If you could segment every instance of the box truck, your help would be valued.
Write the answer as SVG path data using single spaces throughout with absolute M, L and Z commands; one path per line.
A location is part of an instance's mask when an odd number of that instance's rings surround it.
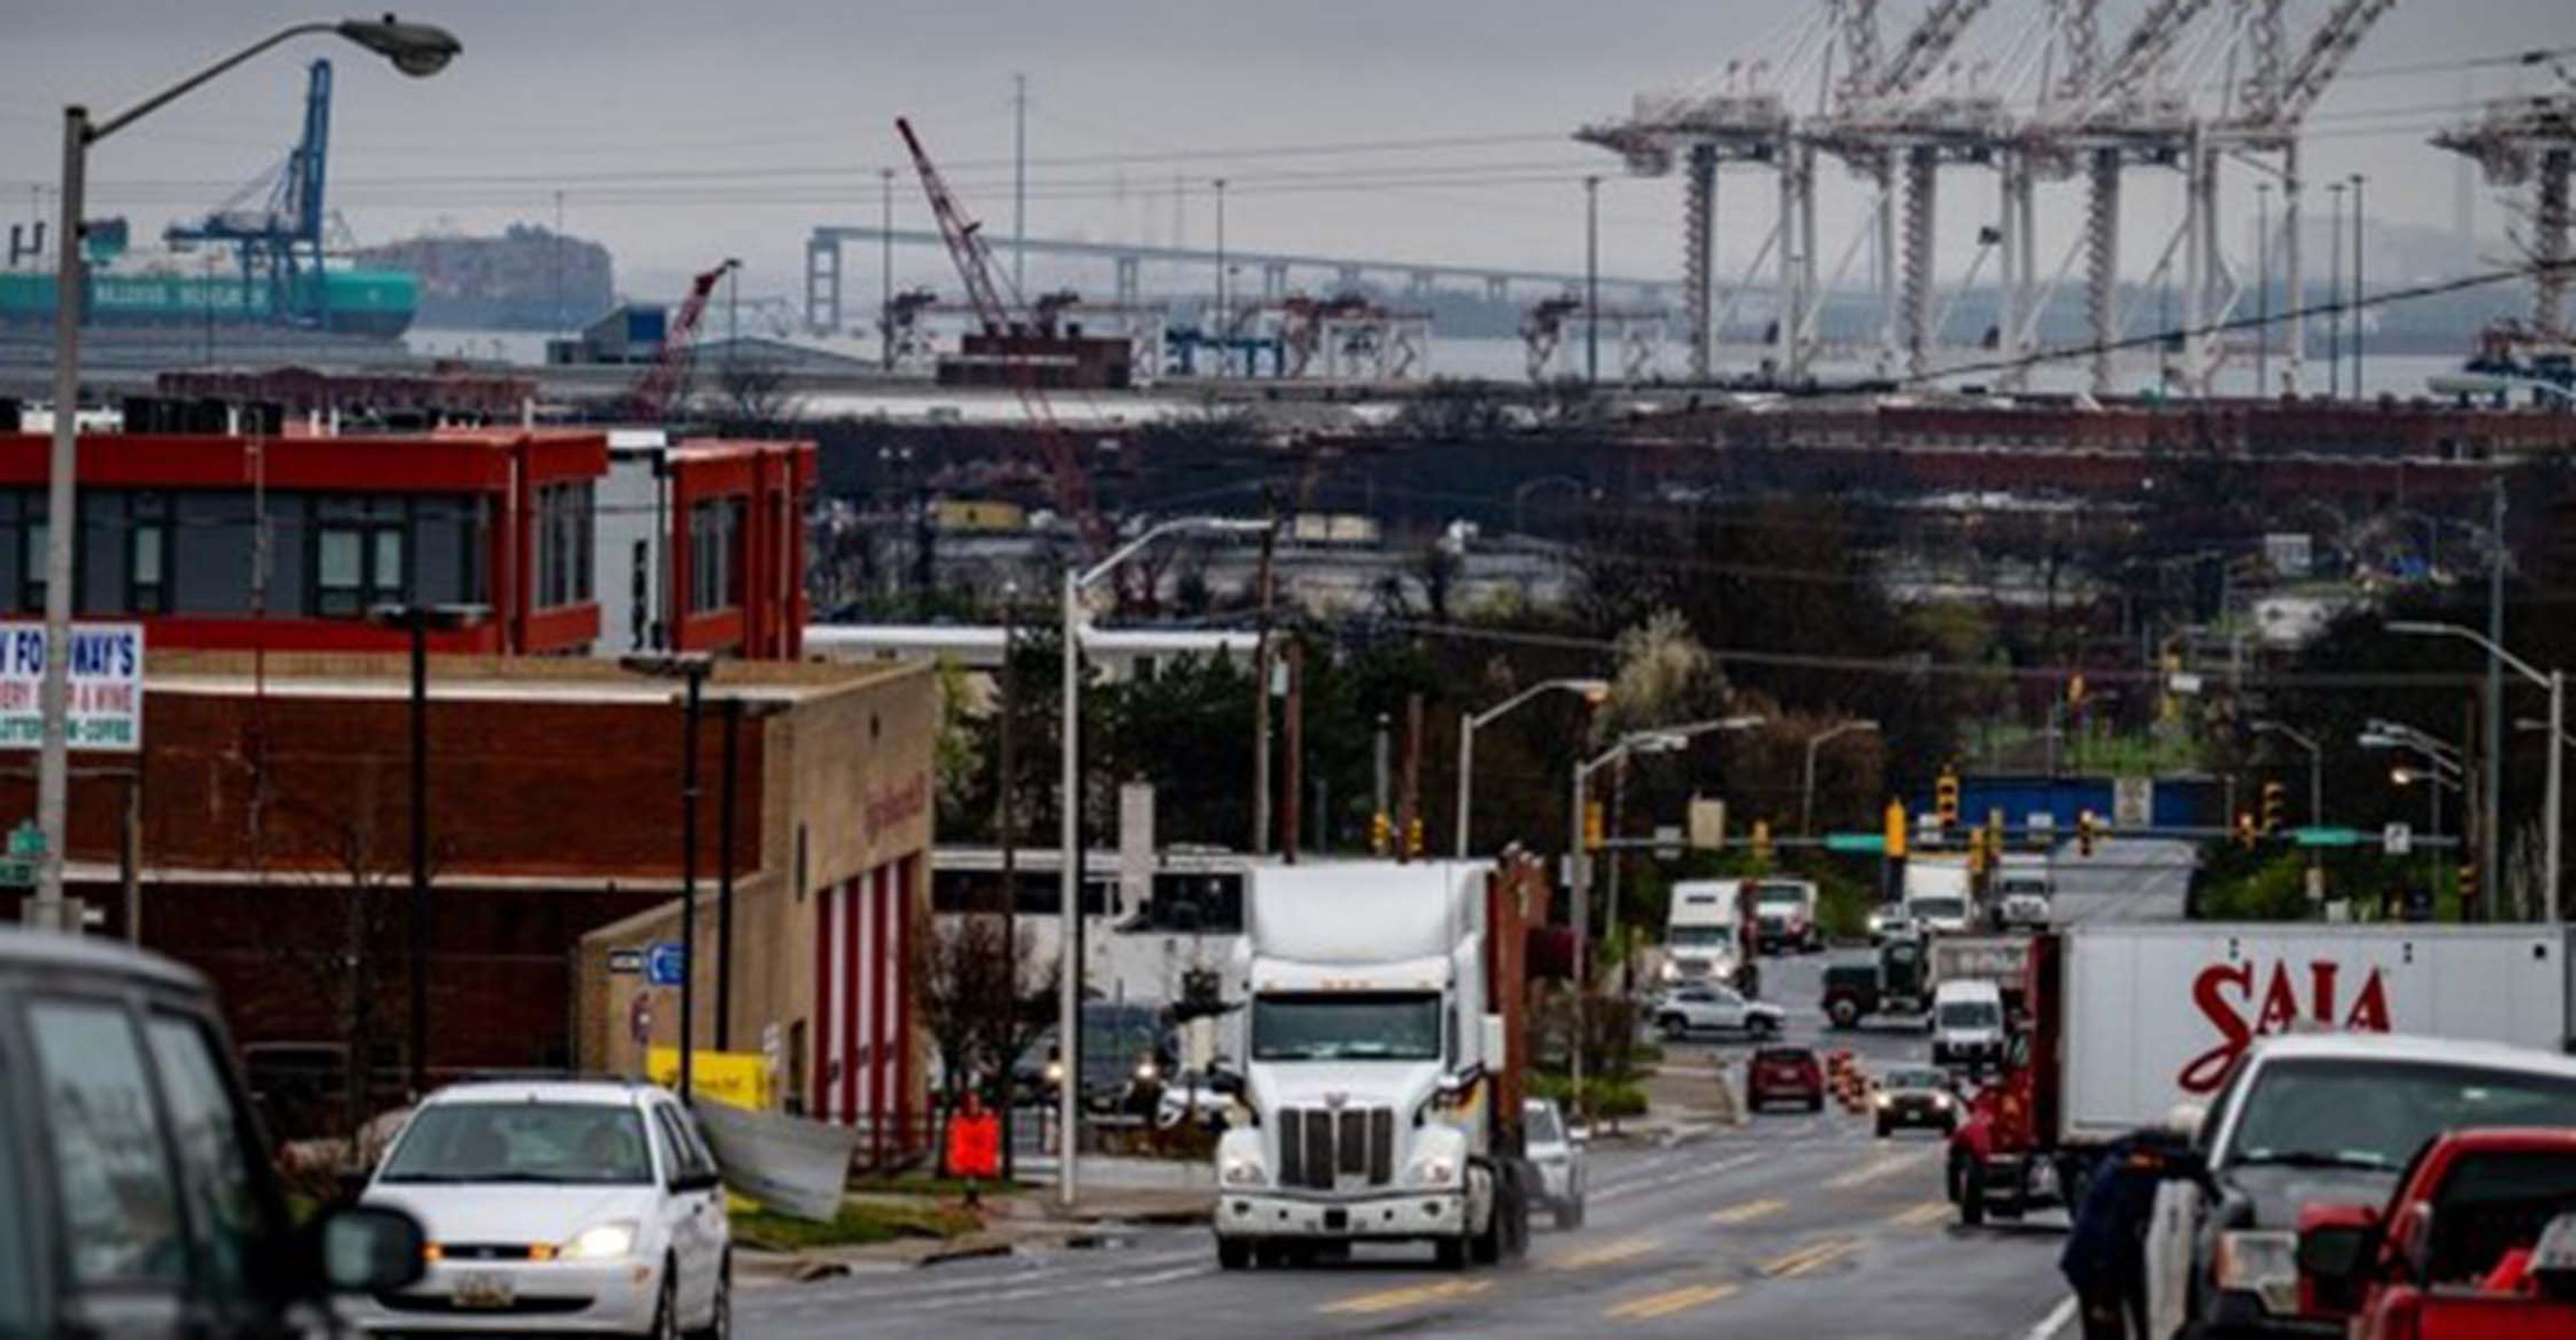
M 1526 927 L 1544 924 L 1549 885 L 1536 862 L 1517 857 L 1504 862 L 1346 863 L 1264 867 L 1251 874 L 1246 942 L 1231 994 L 1245 1002 L 1244 1101 L 1257 1123 L 1225 1132 L 1217 1149 L 1218 1199 L 1212 1219 L 1220 1267 L 1294 1263 L 1344 1253 L 1355 1243 L 1428 1243 L 1445 1269 L 1495 1261 L 1523 1250 L 1536 1175 L 1525 1159 L 1521 1135 Z
M 2568 931 L 2550 927 L 2211 923 L 2106 923 L 2038 935 L 2030 939 L 2024 1005 L 2028 1018 L 2001 1080 L 1980 1093 L 1950 1145 L 1948 1190 L 1966 1224 L 2056 1201 L 2079 1184 L 2095 1151 L 2120 1135 L 2165 1123 L 2210 1100 L 2259 1038 L 2293 1032 L 2394 1033 L 2564 1051 L 2569 1035 Z

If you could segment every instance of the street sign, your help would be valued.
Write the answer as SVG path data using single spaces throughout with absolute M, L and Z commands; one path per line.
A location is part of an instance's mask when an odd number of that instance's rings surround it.
M 1859 854 L 1884 854 L 1887 848 L 1885 835 L 1876 833 L 1828 833 L 1823 840 L 1826 850 L 1833 852 Z
M 659 942 L 652 945 L 645 955 L 645 973 L 648 984 L 658 987 L 675 987 L 681 984 L 686 966 L 683 946 L 674 942 Z
M 2112 827 L 2122 830 L 2145 829 L 2153 826 L 2153 779 L 2142 777 L 2121 777 L 2114 780 Z
M 2302 847 L 2348 847 L 2362 845 L 2366 835 L 2360 830 L 2348 827 L 2330 827 L 2311 826 L 2294 829 L 2291 834 L 2295 845 Z
M 2401 822 L 2393 822 L 2386 825 L 2382 839 L 2383 852 L 2391 856 L 2404 856 L 2410 854 L 2412 849 L 2411 825 Z
M 642 950 L 628 949 L 610 950 L 607 956 L 607 971 L 613 975 L 635 975 L 644 971 L 644 954 Z
M 36 868 L 45 851 L 43 832 L 31 821 L 23 821 L 7 834 L 6 859 L 0 859 L 0 887 L 33 887 L 36 882 Z
M 1724 848 L 1726 829 L 1726 806 L 1724 800 L 1694 796 L 1689 802 L 1686 818 L 1687 844 L 1694 850 L 1718 850 Z
M 1653 836 L 1655 842 L 1654 855 L 1656 859 L 1668 861 L 1678 860 L 1682 854 L 1683 831 L 1679 825 L 1662 824 L 1655 827 Z
M 143 695 L 144 634 L 138 624 L 81 624 L 73 628 L 70 652 L 68 739 L 72 749 L 132 752 L 140 748 Z M 42 744 L 41 686 L 46 658 L 45 630 L 39 622 L 0 623 L 0 750 L 35 750 Z

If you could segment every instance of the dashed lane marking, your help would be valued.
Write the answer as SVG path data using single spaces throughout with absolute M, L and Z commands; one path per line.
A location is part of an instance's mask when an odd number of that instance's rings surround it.
M 1949 1216 L 1951 1206 L 1945 1201 L 1925 1201 L 1888 1216 L 1885 1221 L 1889 1225 L 1902 1228 L 1918 1228 L 1929 1227 L 1941 1222 Z
M 1373 1314 L 1469 1298 L 1492 1288 L 1492 1281 L 1450 1280 L 1349 1296 L 1318 1307 L 1319 1312 L 1346 1314 Z
M 1725 1225 L 1742 1225 L 1768 1216 L 1788 1207 L 1786 1201 L 1775 1199 L 1764 1199 L 1739 1204 L 1717 1211 L 1709 1216 L 1709 1222 Z
M 1603 1316 L 1631 1320 L 1648 1320 L 1666 1317 L 1725 1300 L 1739 1292 L 1739 1287 L 1730 1283 L 1686 1287 L 1629 1300 L 1605 1310 Z
M 1559 1258 L 1553 1259 L 1546 1263 L 1549 1269 L 1566 1270 L 1581 1269 L 1610 1264 L 1644 1255 L 1654 1250 L 1659 1244 L 1659 1240 L 1649 1236 L 1635 1236 L 1615 1240 Z
M 1797 1278 L 1843 1258 L 1858 1248 L 1857 1240 L 1845 1237 L 1822 1239 L 1808 1244 L 1763 1264 L 1760 1268 L 1762 1274 L 1772 1278 Z
M 2045 1317 L 2030 1328 L 2026 1333 L 2014 1340 L 2053 1340 L 2075 1320 L 2078 1309 L 2078 1300 L 2070 1296 L 2065 1298 Z
M 1831 1189 L 1844 1190 L 1866 1185 L 1911 1168 L 1921 1166 L 1930 1160 L 1930 1150 L 1910 1154 L 1879 1158 L 1829 1180 L 1824 1184 Z

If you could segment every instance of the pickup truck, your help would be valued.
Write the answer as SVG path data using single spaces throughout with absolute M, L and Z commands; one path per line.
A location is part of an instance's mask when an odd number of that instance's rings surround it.
M 2524 1340 L 2576 1335 L 2576 1128 L 2465 1129 L 2438 1137 L 2415 1157 L 2393 1195 L 2383 1203 L 2316 1204 L 2302 1211 L 2298 1251 L 2304 1312 L 2320 1316 L 2347 1316 L 2353 1340 Z

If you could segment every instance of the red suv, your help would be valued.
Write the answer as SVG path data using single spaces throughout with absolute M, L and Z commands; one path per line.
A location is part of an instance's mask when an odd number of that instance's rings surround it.
M 1756 1111 L 1771 1103 L 1791 1099 L 1802 1099 L 1809 1112 L 1822 1111 L 1825 1100 L 1825 1085 L 1822 1066 L 1814 1050 L 1804 1047 L 1767 1047 L 1756 1050 L 1750 1059 L 1746 1089 L 1747 1108 Z

